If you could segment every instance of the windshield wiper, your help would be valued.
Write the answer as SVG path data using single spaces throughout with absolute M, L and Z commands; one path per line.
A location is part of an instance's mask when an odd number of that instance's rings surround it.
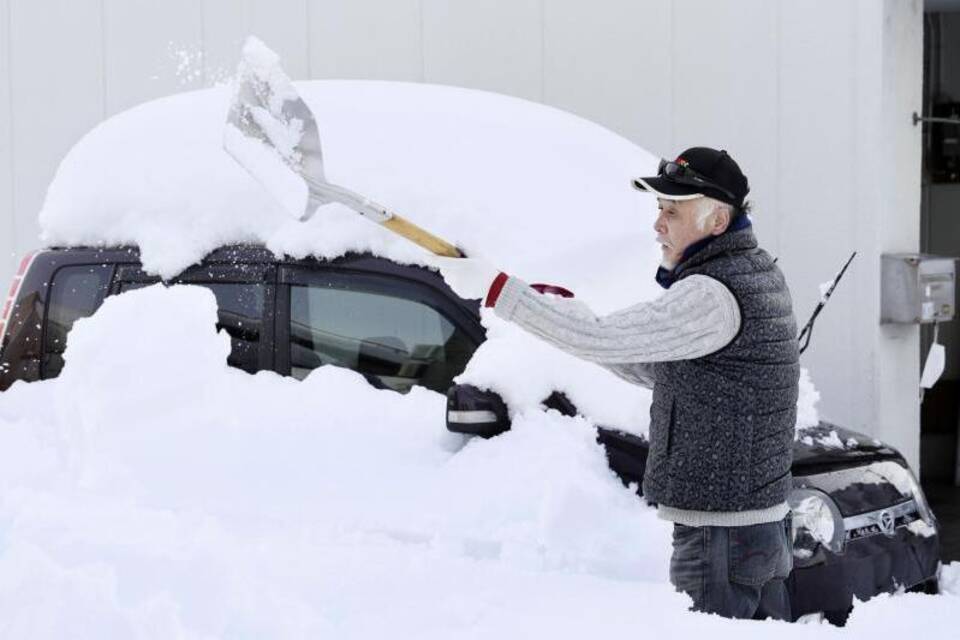
M 855 250 L 844 264 L 832 281 L 826 291 L 822 293 L 821 298 L 818 304 L 815 308 L 810 318 L 799 334 L 798 341 L 801 344 L 799 352 L 802 355 L 809 345 L 815 321 L 829 299 L 840 280 L 857 253 Z

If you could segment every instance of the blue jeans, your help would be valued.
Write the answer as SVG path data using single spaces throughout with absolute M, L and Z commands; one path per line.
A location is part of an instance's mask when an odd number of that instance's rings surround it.
M 784 521 L 739 527 L 691 527 L 675 523 L 673 535 L 673 552 L 670 565 L 670 580 L 677 590 L 687 593 L 693 600 L 693 610 L 714 613 L 731 618 L 791 620 L 789 596 L 784 582 L 792 568 L 792 550 L 789 515 Z

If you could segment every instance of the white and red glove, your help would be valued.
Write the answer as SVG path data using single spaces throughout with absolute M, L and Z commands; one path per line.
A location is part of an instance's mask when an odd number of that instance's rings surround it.
M 506 273 L 502 272 L 484 259 L 475 255 L 470 258 L 453 258 L 431 255 L 427 261 L 439 270 L 444 279 L 457 295 L 465 299 L 481 299 L 488 308 L 494 306 L 501 290 L 508 277 Z M 539 293 L 558 295 L 565 298 L 574 298 L 573 292 L 559 286 L 539 283 L 530 285 Z
M 428 260 L 430 264 L 438 269 L 446 282 L 457 295 L 465 299 L 485 299 L 492 285 L 502 272 L 484 259 L 479 257 L 463 258 L 453 258 L 431 255 Z

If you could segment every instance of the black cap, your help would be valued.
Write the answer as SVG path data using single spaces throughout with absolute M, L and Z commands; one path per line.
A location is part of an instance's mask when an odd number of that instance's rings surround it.
M 633 182 L 634 187 L 642 191 L 648 191 L 660 198 L 678 200 L 691 199 L 703 194 L 741 209 L 749 190 L 748 181 L 738 165 L 725 150 L 718 150 L 706 147 L 694 147 L 684 151 L 673 162 L 694 172 L 703 182 L 695 180 L 680 181 L 671 177 L 661 168 L 658 176 L 636 178 Z

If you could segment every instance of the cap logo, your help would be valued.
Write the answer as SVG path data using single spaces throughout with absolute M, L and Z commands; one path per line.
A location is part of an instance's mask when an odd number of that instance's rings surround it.
M 684 167 L 688 167 L 689 165 L 688 161 L 681 157 L 676 158 L 676 164 L 678 164 Z

